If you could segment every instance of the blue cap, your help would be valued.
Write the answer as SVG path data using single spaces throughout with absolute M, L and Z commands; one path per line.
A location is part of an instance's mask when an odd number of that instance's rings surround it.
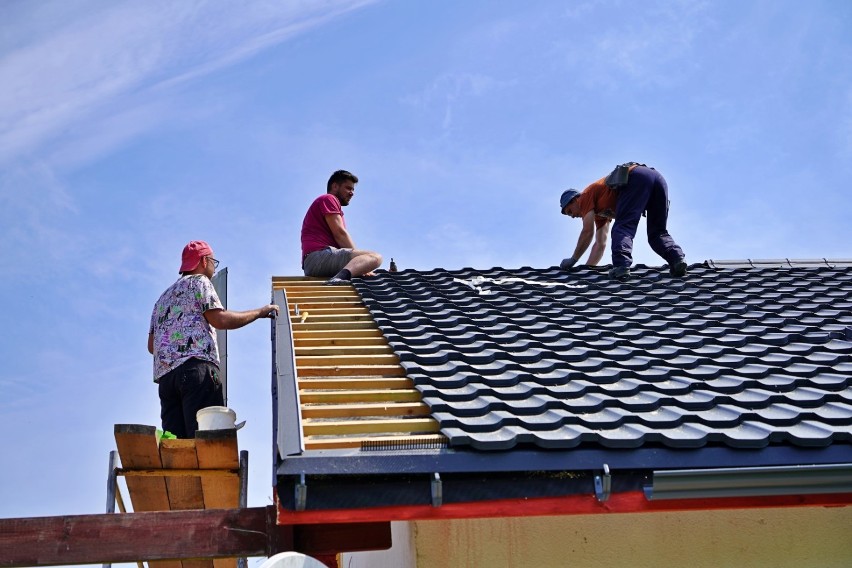
M 560 209 L 564 209 L 564 207 L 570 203 L 573 199 L 580 195 L 581 192 L 575 189 L 569 188 L 563 192 L 560 198 Z

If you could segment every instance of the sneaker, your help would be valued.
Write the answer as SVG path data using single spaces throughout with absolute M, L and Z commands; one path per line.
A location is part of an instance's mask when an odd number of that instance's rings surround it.
M 670 274 L 675 277 L 682 277 L 686 276 L 687 272 L 687 264 L 682 258 L 675 262 L 670 265 Z
M 625 266 L 616 266 L 611 269 L 608 273 L 610 278 L 618 280 L 623 282 L 629 279 L 630 275 L 630 271 L 629 267 Z
M 333 285 L 331 286 L 340 285 L 347 285 L 351 284 L 351 281 L 336 277 L 331 278 L 325 282 L 325 285 Z

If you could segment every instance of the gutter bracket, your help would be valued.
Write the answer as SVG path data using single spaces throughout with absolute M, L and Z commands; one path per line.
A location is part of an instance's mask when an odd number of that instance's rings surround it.
M 304 511 L 306 507 L 307 491 L 305 474 L 301 473 L 299 482 L 295 487 L 295 510 L 300 511 Z
M 435 472 L 432 479 L 430 484 L 431 494 L 431 503 L 433 507 L 439 507 L 443 504 L 442 485 L 442 481 L 439 474 Z
M 608 464 L 603 464 L 603 475 L 598 474 L 594 476 L 595 496 L 599 502 L 605 502 L 610 498 L 611 492 L 611 473 Z

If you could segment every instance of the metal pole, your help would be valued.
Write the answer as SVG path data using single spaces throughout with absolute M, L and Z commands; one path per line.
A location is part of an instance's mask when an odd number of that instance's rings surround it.
M 240 480 L 239 508 L 243 509 L 247 507 L 248 475 L 248 456 L 249 454 L 247 450 L 242 450 L 240 453 L 240 464 L 239 468 L 240 472 L 239 476 Z M 247 568 L 247 557 L 241 557 L 237 559 L 237 568 Z
M 116 473 L 118 458 L 118 451 L 112 450 L 109 455 L 107 491 L 106 513 L 115 513 L 116 493 L 116 487 L 117 477 Z
M 109 454 L 107 489 L 106 513 L 115 513 L 117 481 L 116 471 L 118 459 L 118 452 L 112 449 Z M 104 563 L 102 568 L 111 568 L 111 563 Z

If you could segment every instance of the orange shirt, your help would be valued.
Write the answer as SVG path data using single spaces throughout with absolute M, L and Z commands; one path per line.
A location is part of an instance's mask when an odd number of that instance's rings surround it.
M 609 220 L 615 218 L 617 192 L 605 185 L 605 177 L 594 182 L 585 188 L 577 198 L 579 209 L 580 218 L 582 218 L 591 211 L 595 211 L 595 223 L 597 228 L 601 227 Z

